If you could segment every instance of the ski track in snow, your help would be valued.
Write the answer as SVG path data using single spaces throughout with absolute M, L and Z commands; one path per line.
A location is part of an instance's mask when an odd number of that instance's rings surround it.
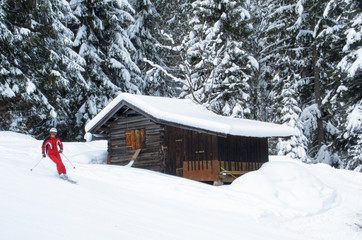
M 282 157 L 271 157 L 270 161 L 259 170 L 242 176 L 229 186 L 216 187 L 173 176 L 136 168 L 95 164 L 103 162 L 106 156 L 106 141 L 84 143 L 64 143 L 64 153 L 77 168 L 72 168 L 68 161 L 62 157 L 70 178 L 76 180 L 78 184 L 71 184 L 58 178 L 55 165 L 49 158 L 43 159 L 33 171 L 29 171 L 41 158 L 41 142 L 25 135 L 9 132 L 0 132 L 0 210 L 1 214 L 0 223 L 1 239 L 9 240 L 24 239 L 133 239 L 161 240 L 210 239 L 250 239 L 254 240 L 327 239 L 331 240 L 344 239 L 362 239 L 362 174 L 345 170 L 338 170 L 322 164 L 308 165 Z

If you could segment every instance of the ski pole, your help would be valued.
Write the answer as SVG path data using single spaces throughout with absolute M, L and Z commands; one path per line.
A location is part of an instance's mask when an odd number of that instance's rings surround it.
M 74 170 L 75 168 L 75 167 L 69 159 L 62 153 L 61 153 L 67 160 L 72 166 Z
M 41 158 L 34 167 L 29 170 L 31 171 L 40 164 L 40 163 L 44 157 L 41 157 Z

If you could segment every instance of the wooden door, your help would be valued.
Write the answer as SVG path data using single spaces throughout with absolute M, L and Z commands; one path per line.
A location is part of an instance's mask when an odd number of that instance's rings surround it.
M 175 152 L 176 170 L 176 175 L 182 177 L 183 175 L 183 164 L 185 156 L 184 155 L 184 139 L 182 138 L 182 134 L 176 134 L 175 143 Z
M 184 154 L 185 149 L 184 148 L 183 130 L 181 129 L 176 128 L 172 127 L 167 127 L 166 130 L 168 149 L 167 163 L 166 170 L 167 168 L 167 173 L 179 176 L 183 176 L 182 170 L 183 168 L 183 162 L 185 157 Z

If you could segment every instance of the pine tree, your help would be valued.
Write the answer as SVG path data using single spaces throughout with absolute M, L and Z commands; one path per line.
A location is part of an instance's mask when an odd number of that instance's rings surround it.
M 362 101 L 360 100 L 356 105 L 349 107 L 347 121 L 344 126 L 345 126 L 345 130 L 343 133 L 343 138 L 345 146 L 348 150 L 347 151 L 348 156 L 343 159 L 344 160 L 345 168 L 362 172 L 362 153 L 361 149 L 362 141 Z
M 186 80 L 184 86 L 184 95 L 188 95 L 198 102 L 205 104 L 211 109 L 219 114 L 243 117 L 247 117 L 251 115 L 251 111 L 247 103 L 250 98 L 250 84 L 253 72 L 258 70 L 258 64 L 254 57 L 249 53 L 247 45 L 247 38 L 251 31 L 251 26 L 249 25 L 250 15 L 243 3 L 236 1 L 196 1 L 192 3 L 193 10 L 193 15 L 190 23 L 192 30 L 190 34 L 185 37 L 183 46 L 182 61 L 183 59 L 182 68 Z
M 6 128 L 14 130 L 27 129 L 30 134 L 42 136 L 47 133 L 49 126 L 54 126 L 58 124 L 65 126 L 69 124 L 69 97 L 66 90 L 71 86 L 76 85 L 73 81 L 75 75 L 73 70 L 81 70 L 82 59 L 77 56 L 71 49 L 70 39 L 73 34 L 64 26 L 68 22 L 73 20 L 66 2 L 58 1 L 31 1 L 7 0 L 4 5 L 8 27 L 13 37 L 2 42 L 6 50 L 7 60 L 5 67 L 7 73 L 4 79 L 15 91 L 7 105 L 11 118 Z M 69 130 L 67 134 L 73 134 Z
M 255 81 L 254 85 L 256 90 L 254 99 L 251 103 L 257 106 L 258 119 L 280 123 L 287 125 L 295 129 L 296 135 L 290 138 L 277 140 L 273 139 L 270 140 L 270 150 L 276 149 L 276 151 L 271 151 L 272 154 L 282 154 L 306 162 L 310 161 L 307 151 L 308 147 L 308 140 L 305 135 L 301 118 L 301 104 L 300 93 L 301 79 L 300 70 L 298 67 L 299 63 L 295 60 L 298 53 L 293 37 L 293 24 L 296 20 L 295 9 L 297 4 L 293 1 L 263 1 L 255 0 L 251 2 L 249 11 L 253 13 L 252 18 L 253 28 L 253 32 L 249 39 L 252 45 L 253 53 L 259 64 L 259 70 L 254 77 Z
M 276 54 L 278 47 L 278 42 L 281 42 L 279 32 L 282 28 L 277 15 L 279 1 L 266 1 L 254 0 L 250 2 L 248 10 L 251 14 L 252 31 L 248 38 L 248 46 L 253 57 L 257 62 L 258 67 L 254 71 L 251 82 L 251 98 L 249 103 L 254 113 L 254 118 L 263 121 L 268 121 L 272 119 L 271 115 L 273 104 L 270 104 L 269 100 L 271 96 L 273 83 L 272 82 L 273 78 L 278 75 L 278 65 L 274 63 L 277 62 L 280 54 Z
M 92 118 L 112 100 L 118 93 L 122 92 L 141 93 L 142 81 L 141 72 L 134 59 L 137 51 L 131 40 L 128 27 L 133 25 L 135 20 L 133 16 L 135 12 L 131 5 L 125 0 L 95 1 L 75 0 L 71 2 L 71 7 L 79 22 L 70 27 L 75 34 L 75 38 L 73 43 L 76 51 L 86 61 L 85 71 L 77 77 L 83 81 L 85 89 L 78 99 L 79 107 L 75 115 L 77 122 L 83 125 Z
M 309 142 L 303 132 L 303 125 L 301 119 L 301 110 L 299 107 L 299 100 L 297 92 L 296 85 L 292 81 L 293 78 L 289 78 L 284 81 L 283 89 L 280 96 L 281 100 L 282 107 L 281 114 L 281 122 L 286 125 L 295 129 L 295 135 L 290 138 L 283 139 L 279 139 L 278 146 L 278 155 L 284 155 L 305 162 L 311 162 L 306 150 Z
M 182 41 L 185 35 L 189 34 L 188 27 L 188 21 L 191 7 L 190 0 L 179 0 L 175 1 L 159 0 L 151 1 L 138 1 L 140 12 L 138 19 L 140 29 L 138 36 L 139 41 L 141 40 L 143 47 L 139 48 L 143 52 L 143 61 L 147 64 L 142 64 L 143 70 L 145 74 L 144 76 L 145 94 L 160 95 L 179 96 L 184 82 L 184 77 L 179 65 L 182 61 Z
M 307 106 L 303 108 L 304 115 L 313 116 L 304 122 L 309 123 L 313 118 L 312 124 L 306 127 L 310 133 L 317 133 L 309 135 L 312 145 L 317 147 L 310 150 L 315 154 L 321 148 L 324 143 L 321 103 L 321 75 L 320 77 L 321 67 L 320 65 L 322 58 L 319 56 L 323 54 L 320 45 L 321 40 L 317 39 L 320 32 L 322 24 L 320 20 L 323 9 L 325 7 L 326 1 L 320 2 L 311 1 L 299 1 L 296 5 L 296 10 L 298 14 L 298 17 L 293 27 L 294 33 L 296 37 L 295 42 L 295 46 L 300 50 L 297 54 L 297 58 L 299 61 L 298 67 L 302 74 L 302 78 L 305 83 L 303 86 L 305 93 L 303 102 Z
M 302 110 L 302 119 L 304 119 L 304 128 L 306 135 L 311 139 L 311 143 L 308 148 L 311 155 L 322 161 L 333 165 L 338 164 L 338 157 L 333 156 L 331 152 L 331 147 L 336 136 L 336 122 L 331 119 L 333 115 L 333 109 L 327 99 L 331 92 L 335 87 L 334 82 L 338 81 L 338 77 L 335 71 L 335 66 L 339 59 L 342 43 L 340 39 L 334 32 L 341 27 L 337 20 L 343 12 L 343 6 L 332 1 L 306 1 L 298 1 L 295 7 L 297 14 L 297 19 L 291 27 L 290 35 L 295 35 L 296 37 L 293 43 L 295 50 L 294 64 L 299 72 L 301 77 L 300 87 Z
M 15 96 L 14 89 L 13 90 L 11 82 L 6 79 L 6 76 L 10 74 L 10 63 L 8 58 L 8 54 L 5 51 L 7 45 L 11 44 L 14 37 L 12 33 L 8 28 L 8 27 L 5 23 L 6 16 L 3 8 L 5 3 L 2 1 L 0 3 L 0 50 L 1 48 L 0 55 L 0 103 L 1 101 L 0 110 L 0 116 L 2 120 L 0 123 L 0 129 L 6 129 L 11 123 L 11 119 L 8 112 L 9 103 L 9 99 Z
M 157 6 L 162 12 L 166 6 L 159 3 L 160 1 L 141 0 L 143 1 L 135 1 L 133 6 L 136 12 L 135 17 L 135 21 L 129 29 L 129 31 L 132 41 L 137 49 L 135 57 L 135 61 L 141 70 L 143 81 L 141 88 L 144 94 L 150 95 L 165 96 L 169 95 L 174 96 L 176 95 L 179 87 L 173 80 L 173 79 L 167 76 L 164 71 L 169 71 L 169 68 L 165 62 L 168 55 L 169 51 L 164 45 L 174 43 L 170 36 L 166 34 L 167 29 L 163 29 L 165 20 L 158 11 Z M 173 2 L 165 2 L 166 5 L 172 4 L 175 6 L 177 5 Z M 167 64 L 171 67 L 171 62 Z M 168 11 L 167 16 L 170 14 Z
M 336 91 L 331 91 L 329 99 L 331 99 L 336 110 L 333 115 L 339 130 L 339 135 L 334 145 L 334 150 L 338 153 L 341 158 L 341 167 L 361 171 L 362 167 L 362 158 L 360 149 L 362 136 L 361 105 L 362 93 L 361 95 L 362 59 L 362 51 L 360 46 L 362 45 L 362 24 L 362 16 L 361 12 L 362 8 L 362 4 L 358 1 L 342 1 L 343 7 L 343 12 L 338 20 L 341 24 L 338 35 L 343 41 L 342 49 L 340 52 L 341 57 L 336 69 L 336 74 L 341 80 L 334 83 Z

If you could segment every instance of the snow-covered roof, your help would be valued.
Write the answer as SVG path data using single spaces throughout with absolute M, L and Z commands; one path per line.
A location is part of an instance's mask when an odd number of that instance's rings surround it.
M 209 132 L 219 135 L 247 136 L 252 137 L 288 137 L 295 134 L 292 128 L 282 125 L 253 120 L 244 119 L 222 116 L 216 114 L 208 110 L 200 104 L 197 104 L 188 99 L 180 99 L 161 97 L 138 95 L 123 93 L 118 96 L 97 115 L 85 126 L 86 133 L 94 133 L 116 113 L 120 109 L 125 105 L 146 115 L 154 121 L 158 123 L 182 126 L 192 129 Z

